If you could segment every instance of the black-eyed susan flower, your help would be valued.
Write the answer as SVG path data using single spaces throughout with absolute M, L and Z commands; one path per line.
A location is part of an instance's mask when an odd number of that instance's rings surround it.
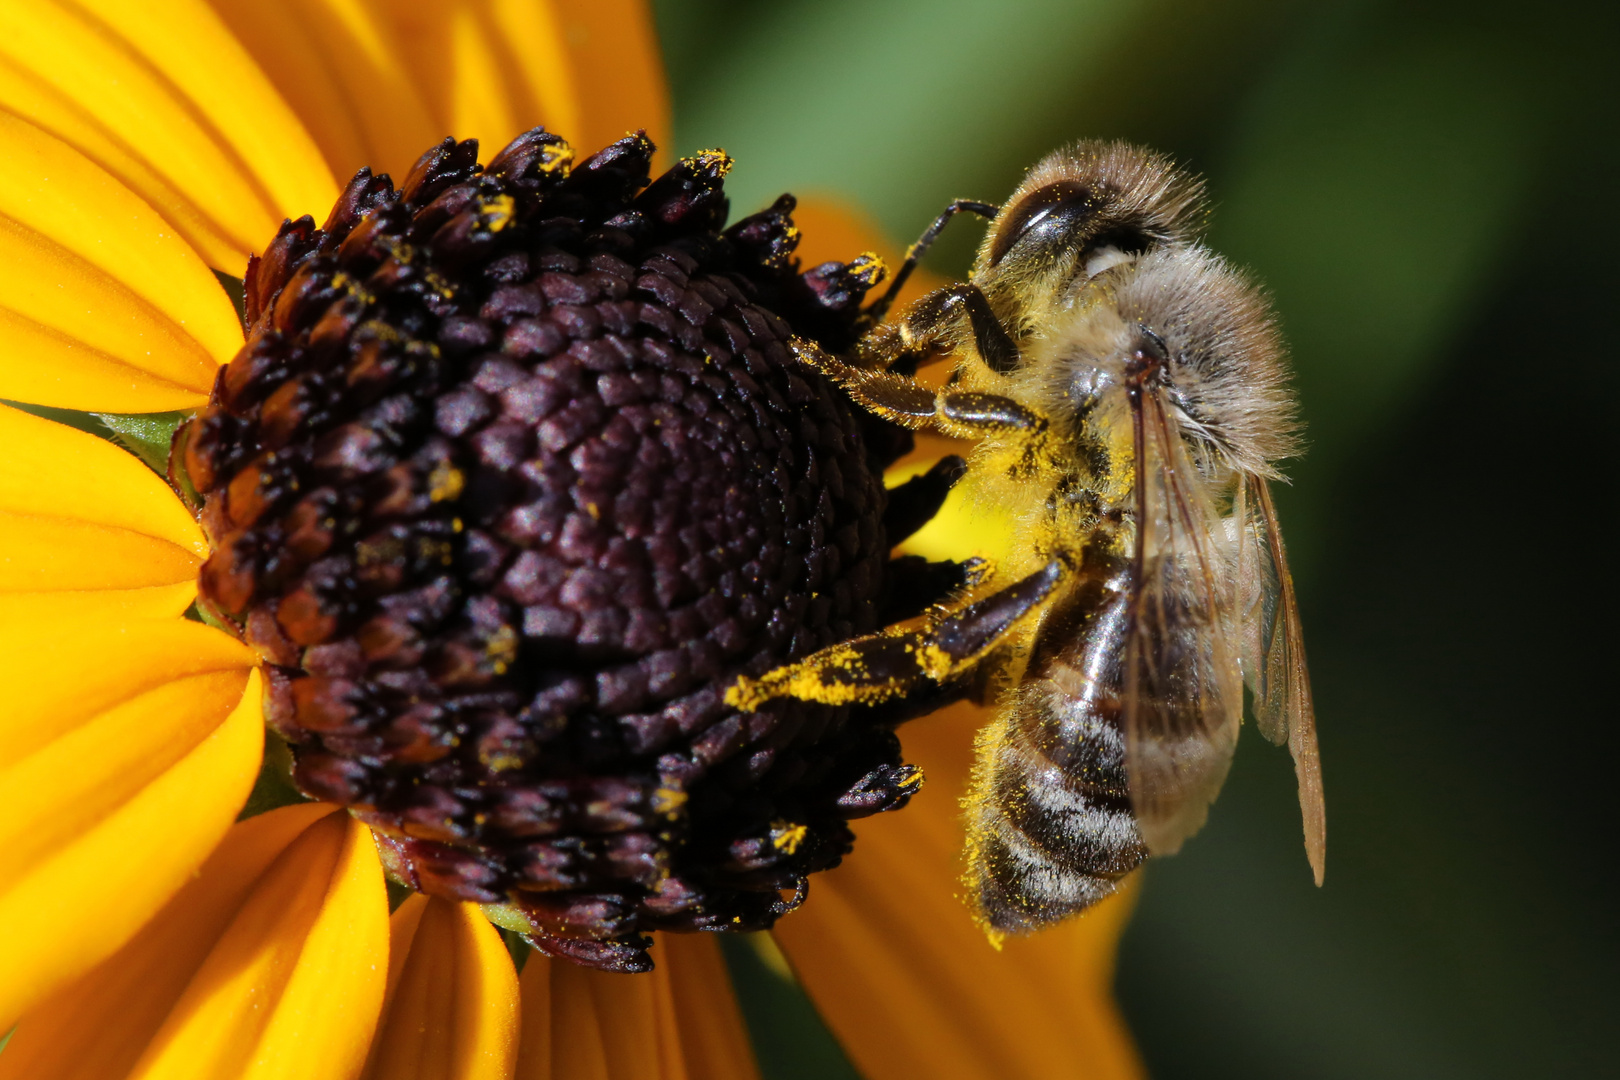
M 870 264 L 794 267 L 788 203 L 725 228 L 721 155 L 698 156 L 648 182 L 650 142 L 623 131 L 666 126 L 656 57 L 640 6 L 615 3 L 295 4 L 14 3 L 0 15 L 0 399 L 104 416 L 133 446 L 191 413 L 165 479 L 109 441 L 18 409 L 0 407 L 0 802 L 7 864 L 0 886 L 0 1031 L 16 1023 L 0 1076 L 749 1077 L 755 1065 L 712 937 L 661 932 L 651 974 L 618 975 L 536 955 L 518 977 L 489 912 L 550 953 L 606 968 L 645 969 L 647 931 L 764 927 L 804 899 L 806 875 L 837 862 L 848 847 L 847 819 L 905 802 L 917 780 L 884 727 L 806 708 L 748 724 L 718 704 L 729 678 L 876 624 L 884 553 L 874 472 L 887 456 L 827 388 L 794 374 L 777 353 L 784 333 L 847 334 Z M 956 807 L 974 716 L 958 709 L 907 735 L 935 786 L 909 810 L 861 825 L 861 853 L 817 880 L 816 899 L 777 926 L 778 940 L 852 1057 L 869 1075 L 1129 1075 L 1136 1069 L 1106 991 L 1119 908 L 996 954 L 955 899 Z M 304 802 L 235 821 L 260 776 L 265 720 L 293 741 Z M 447 130 L 500 147 L 541 119 L 598 154 L 576 162 L 560 140 L 532 133 L 483 163 Z M 215 273 L 244 274 L 248 342 Z M 383 867 L 420 892 L 389 912 Z

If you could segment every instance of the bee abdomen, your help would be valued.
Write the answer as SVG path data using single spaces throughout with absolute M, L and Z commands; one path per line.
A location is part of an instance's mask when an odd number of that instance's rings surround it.
M 1102 700 L 1063 693 L 1051 679 L 1041 679 L 1028 686 L 989 732 L 971 806 L 973 838 L 969 855 L 983 917 L 996 931 L 1026 932 L 1081 911 L 1112 893 L 1120 879 L 1140 865 L 1147 855 L 1130 808 L 1122 724 L 1111 694 Z

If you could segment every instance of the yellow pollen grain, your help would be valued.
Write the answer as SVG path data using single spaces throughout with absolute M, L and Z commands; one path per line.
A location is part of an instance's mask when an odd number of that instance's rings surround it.
M 479 207 L 483 219 L 482 224 L 492 233 L 502 231 L 513 221 L 515 214 L 515 202 L 510 195 L 502 194 L 483 201 Z
M 575 159 L 575 153 L 572 147 L 565 143 L 550 145 L 543 153 L 538 165 L 539 170 L 544 173 L 551 173 L 567 169 Z
M 689 797 L 685 791 L 666 787 L 659 787 L 653 794 L 651 802 L 654 812 L 665 815 L 673 814 L 685 805 Z
M 700 151 L 690 159 L 696 167 L 713 168 L 721 178 L 728 174 L 734 163 L 733 159 L 725 151 L 718 149 L 709 149 Z
M 503 625 L 487 639 L 485 651 L 496 673 L 502 675 L 517 656 L 517 634 L 511 626 Z
M 505 753 L 490 755 L 480 755 L 480 762 L 494 772 L 500 772 L 519 767 L 523 764 L 522 758 L 514 754 Z M 484 824 L 481 820 L 478 824 Z
M 950 654 L 936 645 L 928 644 L 920 648 L 919 665 L 928 676 L 936 680 L 943 680 L 951 671 L 957 662 Z
M 807 834 L 807 826 L 779 820 L 772 823 L 771 832 L 771 842 L 775 849 L 789 855 L 795 854 Z
M 434 468 L 429 477 L 429 496 L 432 503 L 458 498 L 465 486 L 465 476 L 463 472 L 447 462 L 441 461 Z

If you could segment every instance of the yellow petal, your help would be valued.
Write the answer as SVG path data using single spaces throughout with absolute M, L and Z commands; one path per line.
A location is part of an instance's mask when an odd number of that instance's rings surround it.
M 173 544 L 114 527 L 0 511 L 0 592 L 64 589 L 90 590 L 139 588 L 157 584 L 180 582 L 195 577 L 199 561 L 186 550 Z
M 201 529 L 166 484 L 134 456 L 93 435 L 0 404 L 0 511 L 104 526 L 168 542 L 203 560 L 209 551 Z
M 38 77 L 0 56 L 0 109 L 26 119 L 68 143 L 116 177 L 151 206 L 163 208 L 163 215 L 186 241 L 208 259 L 237 257 L 237 245 L 185 198 L 183 194 L 112 133 L 105 131 L 90 114 Z
M 347 1080 L 361 1068 L 382 1003 L 386 978 L 388 939 L 387 901 L 381 870 L 368 829 L 344 815 L 332 814 L 311 825 L 269 866 L 175 1003 L 130 1076 L 139 1078 L 265 1080 Z
M 0 627 L 8 625 L 27 627 L 48 619 L 62 619 L 82 625 L 110 622 L 128 623 L 179 616 L 189 608 L 196 596 L 195 582 L 188 580 L 170 585 L 114 590 L 27 592 L 0 593 Z
M 506 1080 L 513 1075 L 518 1039 L 518 980 L 509 955 L 497 932 L 477 906 L 417 895 L 407 900 L 391 917 L 390 973 L 386 1003 L 364 1076 L 368 1080 Z
M 524 130 L 541 123 L 570 141 L 583 155 L 636 129 L 644 129 L 661 148 L 668 150 L 670 126 L 667 90 L 650 11 L 642 0 L 450 0 L 429 5 L 407 0 L 386 0 L 378 5 L 423 83 L 430 113 L 444 131 L 480 139 L 486 152 L 494 151 Z
M 1145 1074 L 1111 996 L 1115 949 L 1131 904 L 1129 896 L 1117 896 L 1076 920 L 994 950 L 960 898 L 962 831 L 958 808 L 971 768 L 973 735 L 986 713 L 963 704 L 903 728 L 907 760 L 923 765 L 928 784 L 906 809 L 858 823 L 856 851 L 838 868 L 815 878 L 807 905 L 778 924 L 775 935 L 833 1032 L 867 1079 L 1023 1077 L 1139 1080 Z
M 225 237 L 231 248 L 205 252 L 222 269 L 239 274 L 247 253 L 264 244 L 282 217 L 327 210 L 337 190 L 318 150 L 290 109 L 242 47 L 201 0 L 88 0 L 73 6 L 48 0 L 20 0 L 0 6 L 0 58 L 52 92 L 59 112 L 69 105 L 90 125 L 134 155 Z M 50 117 L 37 113 L 31 117 L 46 124 Z
M 236 670 L 179 680 L 111 709 L 24 756 L 0 756 L 9 763 L 0 776 L 0 842 L 10 854 L 0 900 L 0 1027 L 9 1026 L 24 1010 L 119 948 L 180 888 L 226 832 L 250 790 L 258 770 L 263 741 L 259 678 Z
M 200 114 L 242 166 L 245 178 L 262 194 L 273 219 L 326 210 L 336 195 L 333 176 L 303 125 L 244 48 L 204 0 L 75 0 L 75 5 L 93 17 L 170 83 L 193 111 Z M 255 234 L 251 238 L 261 243 L 269 237 Z
M 354 0 L 287 0 L 269 5 L 260 0 L 213 0 L 212 6 L 307 125 L 335 176 L 344 182 L 363 164 L 402 181 L 415 159 L 450 132 L 428 114 L 418 89 L 419 73 L 412 71 L 380 5 Z
M 552 20 L 560 29 L 579 111 L 578 131 L 562 133 L 582 150 L 594 150 L 635 129 L 643 129 L 667 153 L 671 147 L 670 107 L 655 27 L 646 0 L 551 0 Z M 545 87 L 540 69 L 546 58 L 539 53 L 524 57 L 523 72 L 537 94 Z M 541 96 L 542 111 L 550 101 Z
M 708 934 L 665 934 L 660 937 L 658 969 L 666 975 L 688 1075 L 696 1080 L 755 1080 L 759 1076 L 748 1034 L 732 990 L 729 974 L 717 940 Z
M 0 681 L 13 722 L 0 717 L 0 747 L 8 746 L 6 731 L 66 716 L 46 683 L 50 672 L 68 671 L 83 653 L 85 628 L 118 626 L 185 611 L 194 596 L 196 567 L 208 552 L 202 532 L 163 481 L 133 456 L 91 435 L 0 405 L 0 644 L 29 656 L 45 652 L 43 673 L 0 658 Z M 57 687 L 92 710 L 115 700 L 122 691 L 152 685 L 149 674 L 161 679 L 161 669 L 140 673 L 151 654 L 138 652 L 101 682 L 114 696 L 91 701 L 77 684 Z M 246 667 L 251 654 L 213 634 L 203 655 L 213 656 L 224 647 L 223 666 Z M 179 629 L 182 639 L 164 639 L 169 645 L 191 641 L 202 628 Z M 25 712 L 25 693 L 43 692 L 32 713 Z M 102 643 L 116 650 L 124 630 Z M 136 684 L 125 687 L 118 672 L 131 674 Z
M 609 974 L 531 954 L 522 973 L 523 1026 L 517 1072 L 518 1080 L 755 1080 L 759 1074 L 716 941 L 703 935 L 659 935 L 655 971 L 648 975 Z
M 6 705 L 0 712 L 0 762 L 10 763 L 71 732 L 105 712 L 178 680 L 225 672 L 241 679 L 256 659 L 251 650 L 212 627 L 182 619 L 139 619 L 86 623 L 69 611 L 45 613 L 30 623 L 0 622 L 0 698 Z
M 0 1060 L 0 1080 L 113 1080 L 127 1075 L 197 971 L 246 900 L 256 881 L 284 850 L 313 823 L 337 809 L 327 804 L 306 804 L 278 809 L 235 825 L 189 883 L 123 948 L 25 1014 Z
M 69 845 L 183 758 L 217 728 L 242 698 L 248 673 L 241 669 L 192 676 L 166 683 L 94 717 L 22 757 L 9 760 L 0 775 L 8 812 L 0 817 L 0 843 L 7 852 L 8 870 L 21 876 Z
M 167 221 L 119 181 L 66 143 L 18 118 L 0 112 L 0 146 L 8 166 L 0 172 L 0 357 L 0 397 L 68 408 L 117 412 L 147 412 L 198 407 L 206 398 L 218 365 L 231 357 L 243 340 L 234 309 L 214 275 Z M 0 35 L 7 12 L 14 6 L 0 5 Z

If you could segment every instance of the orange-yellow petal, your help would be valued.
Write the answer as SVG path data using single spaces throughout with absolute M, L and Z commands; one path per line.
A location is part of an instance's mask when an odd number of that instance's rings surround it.
M 475 904 L 460 904 L 419 894 L 408 899 L 392 916 L 388 988 L 382 1016 L 363 1077 L 367 1080 L 509 1080 L 516 1062 L 518 1034 L 518 978 L 498 933 Z
M 33 90 L 1 104 L 48 127 L 92 156 L 108 141 L 123 152 L 99 162 L 116 173 L 126 156 L 141 162 L 140 172 L 118 175 L 168 214 L 176 193 L 187 210 L 170 218 L 178 229 L 200 219 L 209 227 L 189 237 L 217 267 L 239 273 L 247 254 L 268 240 L 280 218 L 328 209 L 337 189 L 313 141 L 257 65 L 202 0 L 85 0 L 76 4 L 37 0 L 20 0 L 0 6 L 0 60 Z M 142 186 L 151 173 L 162 179 L 161 187 Z M 88 129 L 92 139 L 74 139 Z M 52 126 L 65 115 L 68 124 Z
M 652 17 L 645 0 L 450 0 L 429 5 L 407 0 L 384 0 L 378 6 L 422 82 L 430 114 L 446 133 L 480 138 L 487 153 L 500 147 L 520 132 L 540 123 L 568 139 L 581 154 L 589 153 L 632 130 L 643 129 L 667 152 L 670 127 L 668 96 Z
M 156 171 L 113 133 L 102 128 L 92 116 L 37 76 L 0 55 L 0 110 L 25 119 L 61 138 L 115 176 L 150 205 L 163 208 L 163 215 L 183 238 L 199 252 L 234 257 L 237 246 L 217 226 L 202 215 L 171 182 Z
M 169 543 L 201 561 L 209 552 L 202 531 L 165 482 L 132 455 L 95 436 L 0 405 L 0 512 L 83 523 Z
M 126 1076 L 265 871 L 301 833 L 336 808 L 325 804 L 305 804 L 272 811 L 235 825 L 189 883 L 123 948 L 25 1014 L 0 1060 L 0 1080 L 113 1080 Z
M 56 518 L 0 512 L 0 592 L 127 589 L 186 580 L 196 575 L 197 561 L 189 552 L 172 544 L 118 528 Z
M 659 935 L 654 973 L 637 977 L 605 973 L 531 954 L 522 974 L 523 1024 L 517 1080 L 757 1080 L 758 1072 L 718 945 L 712 938 L 698 935 Z
M 236 1080 L 347 1080 L 360 1070 L 381 1008 L 386 979 L 388 940 L 387 897 L 370 831 L 346 815 L 332 814 L 311 825 L 265 870 L 172 1007 L 129 1076 L 165 1080 L 232 1078 Z
M 129 623 L 180 616 L 190 607 L 196 595 L 195 581 L 188 580 L 172 584 L 110 590 L 26 592 L 0 593 L 0 627 L 9 624 L 26 627 L 48 619 L 63 618 L 81 625 L 105 622 Z
M 233 307 L 214 275 L 167 221 L 117 179 L 68 144 L 25 121 L 0 112 L 0 147 L 7 161 L 0 182 L 0 397 L 68 408 L 117 412 L 149 412 L 196 407 L 206 400 L 217 367 L 241 345 L 241 332 Z
M 182 885 L 224 835 L 255 781 L 263 745 L 259 679 L 239 667 L 175 679 L 144 693 L 129 696 L 47 739 L 20 728 L 8 709 L 4 722 L 20 752 L 0 754 L 0 843 L 7 852 L 7 871 L 0 889 L 0 1027 L 9 1026 L 23 1011 L 124 944 Z M 0 678 L 0 695 L 11 700 L 17 671 Z M 59 695 L 71 694 L 72 682 L 56 688 Z
M 669 100 L 657 37 L 649 6 L 644 0 L 552 0 L 553 19 L 561 31 L 579 103 L 579 131 L 566 136 L 582 149 L 594 150 L 632 130 L 643 129 L 666 152 L 670 149 L 671 127 Z M 541 86 L 538 70 L 542 57 L 525 58 L 524 73 L 538 91 Z
M 429 115 L 419 89 L 419 72 L 413 71 L 381 5 L 359 0 L 284 0 L 270 5 L 260 0 L 211 0 L 214 9 L 302 119 L 339 182 L 346 182 L 362 164 L 390 174 L 399 183 L 420 153 L 451 132 Z M 311 209 L 321 221 L 332 200 Z
M 164 482 L 140 461 L 101 438 L 0 405 L 0 553 L 0 636 L 10 627 L 25 636 L 50 619 L 87 624 L 181 614 L 194 599 L 197 568 L 208 552 L 201 530 Z
M 224 673 L 241 681 L 256 659 L 251 650 L 221 632 L 202 624 L 179 618 L 84 622 L 73 612 L 46 612 L 31 622 L 0 620 L 0 698 L 6 705 L 0 712 L 0 762 L 11 764 L 107 712 L 178 681 Z M 0 597 L 0 616 L 7 613 Z
M 923 766 L 928 783 L 905 810 L 859 823 L 856 850 L 838 869 L 816 877 L 806 906 L 779 923 L 774 933 L 827 1022 L 867 1080 L 1021 1077 L 1139 1080 L 1145 1075 L 1111 995 L 1115 949 L 1131 903 L 1128 894 L 1106 901 L 1088 914 L 1032 937 L 1008 940 L 1000 952 L 992 947 L 960 898 L 962 829 L 958 806 L 970 775 L 973 734 L 984 718 L 984 710 L 963 704 L 907 726 L 902 732 L 907 759 Z
M 666 934 L 660 938 L 660 968 L 668 979 L 676 1029 L 680 1034 L 682 1053 L 689 1077 L 719 1080 L 754 1080 L 759 1074 L 744 1022 L 731 989 L 729 973 L 716 940 L 710 935 Z

